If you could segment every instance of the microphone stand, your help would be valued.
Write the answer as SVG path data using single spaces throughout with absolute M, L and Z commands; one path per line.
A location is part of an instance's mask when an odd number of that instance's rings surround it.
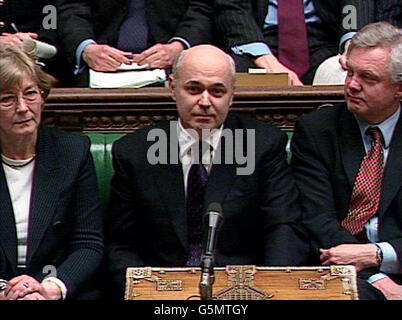
M 218 230 L 221 224 L 222 220 L 222 209 L 219 203 L 211 203 L 209 207 L 205 216 L 208 221 L 207 225 L 208 227 L 208 231 L 205 244 L 205 249 L 201 257 L 201 277 L 199 285 L 199 291 L 201 300 L 212 300 L 212 288 L 215 280 L 214 271 L 214 263 L 215 247 L 217 239 Z
M 199 285 L 199 290 L 201 298 L 201 300 L 212 300 L 212 290 L 215 279 L 214 273 L 214 269 L 213 256 L 214 255 L 206 253 L 205 255 L 202 255 L 201 262 L 201 279 Z

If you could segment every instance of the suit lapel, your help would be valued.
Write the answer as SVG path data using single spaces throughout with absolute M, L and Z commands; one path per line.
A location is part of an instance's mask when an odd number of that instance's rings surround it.
M 340 150 L 343 166 L 351 188 L 353 188 L 354 182 L 360 166 L 361 161 L 365 153 L 363 143 L 358 125 L 353 115 L 347 110 L 345 104 L 345 109 L 341 115 L 339 132 L 341 133 Z
M 28 235 L 28 244 L 27 263 L 29 263 L 30 258 L 34 255 L 49 224 L 53 217 L 58 202 L 59 194 L 59 188 L 62 183 L 63 179 L 61 175 L 62 171 L 56 154 L 55 153 L 53 141 L 48 131 L 43 128 L 40 131 L 38 150 L 32 188 L 30 217 Z
M 14 214 L 7 183 L 2 165 L 0 165 L 0 243 L 4 250 L 5 254 L 10 262 L 14 274 L 16 273 L 17 257 L 17 237 Z
M 205 196 L 204 205 L 206 211 L 209 205 L 209 204 L 214 202 L 223 203 L 227 194 L 231 189 L 234 183 L 237 176 L 236 173 L 237 166 L 235 162 L 235 152 L 234 148 L 235 146 L 234 141 L 227 141 L 223 135 L 220 142 L 218 147 L 221 151 L 221 155 L 220 164 L 213 164 L 209 177 Z M 233 144 L 232 148 L 233 152 L 231 159 L 233 159 L 233 163 L 225 164 L 225 152 L 227 143 Z M 234 129 L 236 129 L 235 119 L 229 115 L 224 127 L 224 131 L 228 129 L 232 131 L 234 138 Z M 243 149 L 244 147 L 244 141 L 243 143 Z
M 187 248 L 187 224 L 184 187 L 183 172 L 181 163 L 165 164 L 158 164 L 151 167 L 151 172 L 161 198 L 162 203 L 164 203 L 166 210 L 170 215 L 173 227 L 181 242 L 184 248 Z M 169 139 L 171 139 L 170 135 L 173 134 L 172 143 L 176 144 L 174 147 L 178 146 L 176 135 L 176 127 L 174 126 L 170 127 L 170 122 L 161 123 L 161 128 L 166 132 Z M 172 149 L 168 141 L 168 156 L 172 152 L 178 152 Z M 168 157 L 168 162 L 170 161 Z
M 182 165 L 180 163 L 167 165 L 159 164 L 151 168 L 153 178 L 158 189 L 161 199 L 170 215 L 173 227 L 181 242 L 184 248 L 188 248 L 187 231 L 187 218 L 185 201 L 184 182 Z M 205 196 L 204 205 L 205 211 L 210 203 L 215 202 L 222 203 L 230 190 L 236 178 L 236 170 L 237 166 L 234 162 L 233 164 L 214 164 L 212 168 L 208 179 L 208 183 Z M 224 127 L 234 130 L 235 126 L 233 118 L 229 117 Z M 168 127 L 170 124 L 163 124 L 161 128 L 167 132 L 170 138 L 170 133 L 176 134 L 176 127 L 171 133 Z M 221 141 L 221 148 L 222 152 L 221 159 L 225 159 L 225 143 Z M 170 154 L 172 148 L 168 147 Z
M 379 215 L 383 214 L 387 209 L 391 202 L 395 197 L 396 194 L 401 187 L 402 175 L 402 168 L 401 164 L 402 154 L 402 116 L 399 116 L 399 119 L 394 131 L 386 164 L 384 172 L 383 188 L 381 201 L 379 211 Z

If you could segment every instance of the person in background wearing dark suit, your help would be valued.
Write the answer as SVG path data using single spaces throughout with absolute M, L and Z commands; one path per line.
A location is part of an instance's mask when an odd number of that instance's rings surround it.
M 182 52 L 175 63 L 170 81 L 171 94 L 177 106 L 180 121 L 166 121 L 149 128 L 127 135 L 114 143 L 112 150 L 115 174 L 112 180 L 110 211 L 106 241 L 108 265 L 118 297 L 123 297 L 126 268 L 134 266 L 157 266 L 172 267 L 199 266 L 203 239 L 202 216 L 212 202 L 220 203 L 223 209 L 223 222 L 218 236 L 215 260 L 217 266 L 236 265 L 304 265 L 307 259 L 308 247 L 303 231 L 299 226 L 300 212 L 297 201 L 298 195 L 286 158 L 286 135 L 276 128 L 256 120 L 228 114 L 233 98 L 235 83 L 235 66 L 233 60 L 221 50 L 211 45 L 199 45 Z M 155 140 L 149 137 L 160 134 L 163 142 L 158 155 L 168 160 L 154 161 Z M 237 153 L 246 154 L 247 161 L 238 161 Z
M 174 60 L 182 50 L 191 46 L 202 43 L 212 43 L 212 7 L 209 1 L 199 2 L 195 7 L 190 0 L 177 0 L 173 1 L 157 0 L 111 0 L 85 1 L 57 0 L 58 11 L 59 33 L 62 45 L 66 51 L 71 64 L 75 66 L 75 73 L 81 76 L 77 80 L 77 86 L 88 86 L 87 66 L 96 71 L 115 71 L 122 63 L 129 64 L 133 62 L 153 68 L 167 69 L 171 67 Z
M 350 264 L 355 266 L 359 277 L 360 295 L 362 299 L 401 299 L 402 269 L 402 142 L 402 122 L 400 100 L 402 96 L 402 30 L 384 22 L 368 24 L 353 37 L 347 53 L 347 76 L 345 84 L 346 103 L 324 109 L 306 116 L 297 123 L 291 144 L 292 156 L 292 168 L 301 196 L 303 220 L 317 245 L 316 256 L 323 265 L 337 264 Z
M 402 28 L 402 2 L 399 0 L 380 0 L 382 1 L 377 1 L 377 12 L 376 17 L 377 21 L 385 21 L 390 23 L 400 28 Z
M 50 88 L 47 75 L 22 50 L 15 47 L 0 48 L 0 146 L 1 154 L 0 179 L 0 278 L 8 281 L 8 287 L 2 294 L 1 298 L 11 300 L 25 300 L 90 299 L 98 297 L 95 275 L 98 271 L 103 255 L 103 235 L 100 205 L 95 171 L 90 149 L 90 143 L 87 137 L 72 134 L 41 125 L 41 113 Z
M 17 46 L 21 47 L 24 39 L 29 39 L 38 40 L 47 43 L 56 47 L 57 53 L 53 58 L 40 60 L 44 65 L 43 70 L 55 78 L 53 82 L 59 86 L 71 86 L 72 77 L 69 77 L 68 69 L 66 66 L 66 58 L 60 47 L 57 36 L 57 20 L 56 9 L 54 0 L 42 0 L 38 1 L 22 0 L 4 0 L 0 2 L 0 46 Z
M 247 72 L 247 68 L 254 67 L 263 68 L 270 72 L 288 72 L 293 85 L 311 84 L 317 67 L 326 59 L 337 54 L 339 49 L 343 53 L 343 47 L 356 31 L 366 24 L 374 21 L 374 0 L 347 0 L 337 1 L 315 0 L 291 0 L 287 1 L 277 0 L 249 0 L 245 1 L 233 0 L 215 0 L 216 20 L 216 25 L 223 38 L 224 45 L 236 60 L 239 72 Z M 352 5 L 356 13 L 356 23 L 343 23 L 343 7 Z

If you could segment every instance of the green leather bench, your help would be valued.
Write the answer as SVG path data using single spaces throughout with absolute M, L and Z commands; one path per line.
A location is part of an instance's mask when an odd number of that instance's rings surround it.
M 108 206 L 110 191 L 110 183 L 114 172 L 113 169 L 111 155 L 111 150 L 113 142 L 123 136 L 125 134 L 111 134 L 91 133 L 87 134 L 91 141 L 91 153 L 92 153 L 96 170 L 102 206 L 104 213 L 106 213 Z M 287 149 L 288 153 L 288 161 L 290 161 L 291 156 L 288 143 Z M 291 132 L 288 133 L 289 142 L 293 134 Z
M 105 214 L 108 206 L 110 191 L 110 183 L 114 172 L 113 169 L 111 157 L 111 149 L 113 142 L 123 136 L 125 134 L 110 134 L 91 133 L 87 134 L 91 141 L 91 150 L 97 175 L 99 189 L 103 210 Z

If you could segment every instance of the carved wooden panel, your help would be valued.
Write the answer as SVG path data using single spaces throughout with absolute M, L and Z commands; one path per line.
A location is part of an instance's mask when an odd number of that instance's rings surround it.
M 165 88 L 119 89 L 55 88 L 51 92 L 47 100 L 45 109 L 43 113 L 43 120 L 45 124 L 58 127 L 65 130 L 79 132 L 102 132 L 106 133 L 119 132 L 128 132 L 146 127 L 162 120 L 169 120 L 177 117 L 175 102 L 171 99 L 169 90 Z M 305 114 L 311 112 L 324 105 L 333 105 L 344 100 L 342 87 L 335 86 L 323 87 L 304 86 L 300 87 L 267 88 L 263 87 L 247 88 L 242 87 L 236 90 L 234 102 L 231 111 L 255 118 L 276 126 L 285 131 L 292 131 L 297 120 Z

